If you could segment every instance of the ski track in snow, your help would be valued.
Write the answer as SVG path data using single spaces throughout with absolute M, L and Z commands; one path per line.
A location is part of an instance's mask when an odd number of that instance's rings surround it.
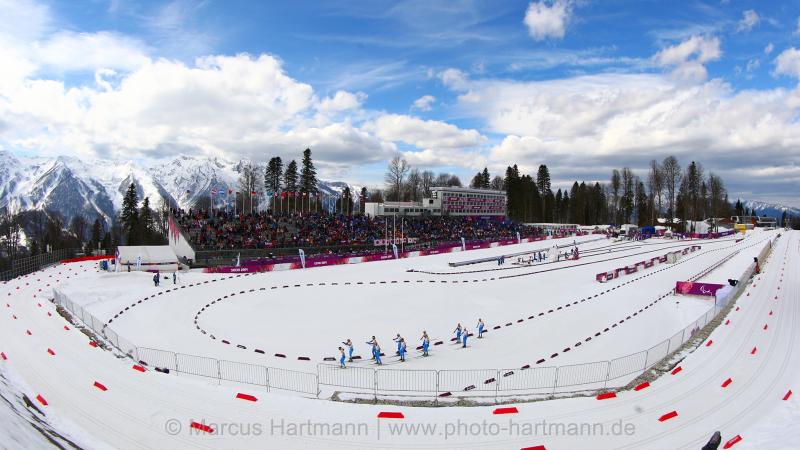
M 60 265 L 1 285 L 2 313 L 0 317 L 0 371 L 15 381 L 12 389 L 0 389 L 0 394 L 11 403 L 20 391 L 32 400 L 41 395 L 48 405 L 37 404 L 47 425 L 83 448 L 240 448 L 256 446 L 276 448 L 360 448 L 441 447 L 523 448 L 541 445 L 550 448 L 700 448 L 716 429 L 723 433 L 723 444 L 738 435 L 741 439 L 734 448 L 793 448 L 795 442 L 774 435 L 775 423 L 795 424 L 799 411 L 796 394 L 783 401 L 800 370 L 798 321 L 800 293 L 800 232 L 783 232 L 766 264 L 728 315 L 729 324 L 719 326 L 708 338 L 714 345 L 702 345 L 685 356 L 676 375 L 666 374 L 641 391 L 622 391 L 612 399 L 576 398 L 514 405 L 519 411 L 509 417 L 492 415 L 494 407 L 430 408 L 348 404 L 264 392 L 253 386 L 217 385 L 215 381 L 131 370 L 132 361 L 88 345 L 88 338 L 56 314 L 47 288 L 75 281 L 96 294 L 85 303 L 96 316 L 110 318 L 123 305 L 131 304 L 131 288 L 150 295 L 156 292 L 144 274 L 97 274 L 94 263 Z M 214 342 L 189 325 L 196 309 L 237 283 L 235 304 L 254 303 L 247 295 L 280 279 L 287 292 L 316 291 L 286 301 L 297 311 L 322 318 L 312 324 L 317 334 L 304 334 L 297 324 L 277 317 L 256 332 L 268 334 L 270 341 L 316 352 L 314 364 L 343 338 L 343 312 L 349 305 L 334 294 L 322 298 L 318 292 L 334 292 L 330 283 L 359 278 L 377 283 L 361 288 L 391 290 L 393 285 L 375 281 L 425 276 L 422 290 L 411 294 L 412 308 L 426 307 L 432 338 L 447 339 L 455 321 L 476 321 L 475 313 L 499 308 L 498 317 L 485 318 L 490 331 L 485 340 L 471 339 L 472 349 L 433 348 L 433 357 L 406 363 L 410 368 L 518 367 L 523 350 L 535 342 L 539 354 L 586 337 L 585 328 L 596 331 L 623 317 L 626 322 L 576 351 L 557 357 L 555 364 L 612 357 L 629 348 L 638 352 L 663 333 L 673 334 L 706 309 L 701 301 L 667 296 L 640 315 L 637 310 L 665 293 L 676 280 L 701 271 L 737 249 L 742 251 L 706 277 L 717 281 L 740 275 L 723 273 L 741 269 L 774 233 L 756 232 L 742 242 L 686 241 L 703 246 L 702 251 L 684 256 L 686 264 L 657 266 L 603 285 L 594 282 L 594 273 L 634 263 L 645 256 L 522 277 L 475 283 L 428 283 L 433 275 L 406 273 L 409 264 L 442 267 L 449 256 L 231 278 L 158 296 L 146 306 L 179 322 L 167 330 L 143 309 L 144 302 L 124 313 L 130 327 L 163 340 L 185 336 L 193 348 L 219 352 L 233 361 L 252 353 Z M 636 428 L 631 435 L 588 436 L 496 434 L 389 436 L 388 423 L 426 423 L 445 427 L 457 421 L 508 426 L 510 417 L 517 423 L 557 422 L 611 425 L 621 421 Z M 279 422 L 365 423 L 367 436 L 279 435 L 269 425 Z M 393 349 L 390 339 L 397 327 L 411 344 L 417 336 L 417 315 L 389 311 L 394 324 L 373 325 L 383 329 L 384 352 Z M 47 446 L 47 441 L 23 429 L 25 424 L 4 426 L 4 433 L 31 448 Z M 365 308 L 349 320 L 373 319 L 382 310 L 367 306 L 375 297 L 392 304 L 390 294 L 372 292 L 353 300 Z M 220 433 L 219 423 L 262 424 L 261 433 Z M 192 420 L 215 424 L 217 433 L 188 433 Z M 379 411 L 401 411 L 406 418 L 395 422 L 376 418 Z M 451 296 L 442 306 L 424 305 L 430 292 L 436 298 Z M 237 392 L 253 393 L 259 400 L 253 403 L 235 399 Z M 212 275 L 190 274 L 181 283 L 198 283 Z M 555 310 L 530 320 L 519 315 L 524 308 L 533 313 Z M 508 248 L 470 252 L 469 257 L 496 254 Z M 227 326 L 247 338 L 247 329 L 235 321 Z M 226 315 L 217 310 L 210 326 L 220 326 Z M 173 418 L 182 429 L 172 436 L 167 425 Z M 526 297 L 537 277 L 535 299 Z M 522 317 L 524 322 L 506 322 L 506 317 Z M 302 367 L 298 361 L 286 361 L 287 367 Z M 657 420 L 673 411 L 678 415 L 663 421 Z M 566 304 L 592 295 L 592 301 Z M 358 346 L 363 333 L 351 336 Z M 94 385 L 96 381 L 108 388 L 103 392 Z M 504 291 L 504 295 L 489 296 L 490 291 Z M 265 364 L 278 364 L 272 356 Z M 481 301 L 458 298 L 476 296 Z

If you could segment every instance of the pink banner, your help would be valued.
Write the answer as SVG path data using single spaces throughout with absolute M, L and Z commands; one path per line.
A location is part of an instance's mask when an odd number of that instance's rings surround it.
M 715 296 L 716 291 L 725 286 L 721 284 L 694 282 L 686 282 L 678 281 L 676 284 L 675 292 L 679 294 L 690 295 Z

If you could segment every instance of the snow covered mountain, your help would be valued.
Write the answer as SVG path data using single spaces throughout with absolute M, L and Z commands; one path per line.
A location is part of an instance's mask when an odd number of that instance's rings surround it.
M 6 209 L 12 212 L 35 209 L 59 212 L 67 221 L 79 214 L 92 223 L 97 216 L 108 223 L 121 207 L 124 194 L 131 182 L 135 184 L 140 198 L 149 197 L 152 206 L 157 208 L 162 198 L 170 204 L 176 204 L 183 208 L 192 207 L 199 201 L 208 197 L 214 187 L 221 192 L 239 189 L 238 180 L 245 167 L 252 166 L 256 171 L 258 182 L 262 180 L 265 165 L 244 160 L 233 162 L 218 158 L 198 157 L 182 155 L 164 163 L 150 167 L 142 167 L 131 161 L 121 161 L 97 159 L 85 160 L 67 156 L 52 158 L 29 158 L 17 157 L 6 151 L 0 151 L 0 210 Z M 347 183 L 319 181 L 318 186 L 321 193 L 329 195 L 339 194 L 346 187 Z M 354 193 L 358 192 L 361 186 L 349 186 Z M 260 195 L 264 195 L 263 187 L 256 187 Z
M 758 201 L 752 201 L 748 200 L 742 202 L 743 206 L 746 208 L 755 210 L 757 215 L 761 216 L 764 215 L 780 219 L 780 218 L 785 210 L 787 214 L 794 216 L 800 216 L 800 208 L 797 208 L 773 203 L 769 203 Z

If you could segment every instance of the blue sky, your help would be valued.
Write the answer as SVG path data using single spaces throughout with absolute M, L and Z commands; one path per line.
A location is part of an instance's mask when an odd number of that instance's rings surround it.
M 22 155 L 75 154 L 86 157 L 135 159 L 153 163 L 180 153 L 264 160 L 275 153 L 289 159 L 311 145 L 325 178 L 380 185 L 387 159 L 399 152 L 416 168 L 459 173 L 464 181 L 485 165 L 495 174 L 514 162 L 530 172 L 547 163 L 559 188 L 578 180 L 605 181 L 613 167 L 631 166 L 643 178 L 648 160 L 675 154 L 684 165 L 695 159 L 724 178 L 732 195 L 800 205 L 800 127 L 797 123 L 800 65 L 800 3 L 727 0 L 673 2 L 605 0 L 352 2 L 348 1 L 237 2 L 220 0 L 157 2 L 110 0 L 49 2 L 0 0 L 0 14 L 8 19 L 0 27 L 0 65 L 13 64 L 14 70 L 0 76 L 0 146 Z

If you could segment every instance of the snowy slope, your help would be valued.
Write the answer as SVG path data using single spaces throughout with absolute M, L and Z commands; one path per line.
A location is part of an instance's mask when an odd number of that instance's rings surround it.
M 48 302 L 39 303 L 37 279 L 53 281 L 68 275 L 88 280 L 96 276 L 89 265 L 70 265 L 68 273 L 63 266 L 0 286 L 0 294 L 8 304 L 0 318 L 0 349 L 9 356 L 0 365 L 11 367 L 23 382 L 20 387 L 30 399 L 42 394 L 49 405 L 38 405 L 50 426 L 82 438 L 77 443 L 86 449 L 107 446 L 118 448 L 513 448 L 581 449 L 700 448 L 717 429 L 736 449 L 759 448 L 796 448 L 799 397 L 796 393 L 783 400 L 790 389 L 797 389 L 797 373 L 800 368 L 800 329 L 797 325 L 800 318 L 800 233 L 790 231 L 778 242 L 761 276 L 757 277 L 728 316 L 729 324 L 719 326 L 705 342 L 679 363 L 682 371 L 664 375 L 640 391 L 625 391 L 606 401 L 589 397 L 516 404 L 513 415 L 495 415 L 494 406 L 433 408 L 331 402 L 272 393 L 248 385 L 218 385 L 192 378 L 131 370 L 131 361 L 88 345 L 88 339 L 75 329 L 66 330 Z M 345 435 L 308 427 L 314 425 L 353 424 L 364 433 Z M 189 429 L 192 420 L 213 425 L 213 434 Z M 380 411 L 402 412 L 404 419 L 377 419 Z M 256 396 L 256 403 L 236 399 L 239 391 Z M 404 424 L 408 427 L 427 424 L 427 431 L 397 428 Z M 292 434 L 289 425 L 309 424 Z M 107 392 L 92 386 L 96 382 L 102 382 Z M 559 433 L 558 426 L 568 427 Z

